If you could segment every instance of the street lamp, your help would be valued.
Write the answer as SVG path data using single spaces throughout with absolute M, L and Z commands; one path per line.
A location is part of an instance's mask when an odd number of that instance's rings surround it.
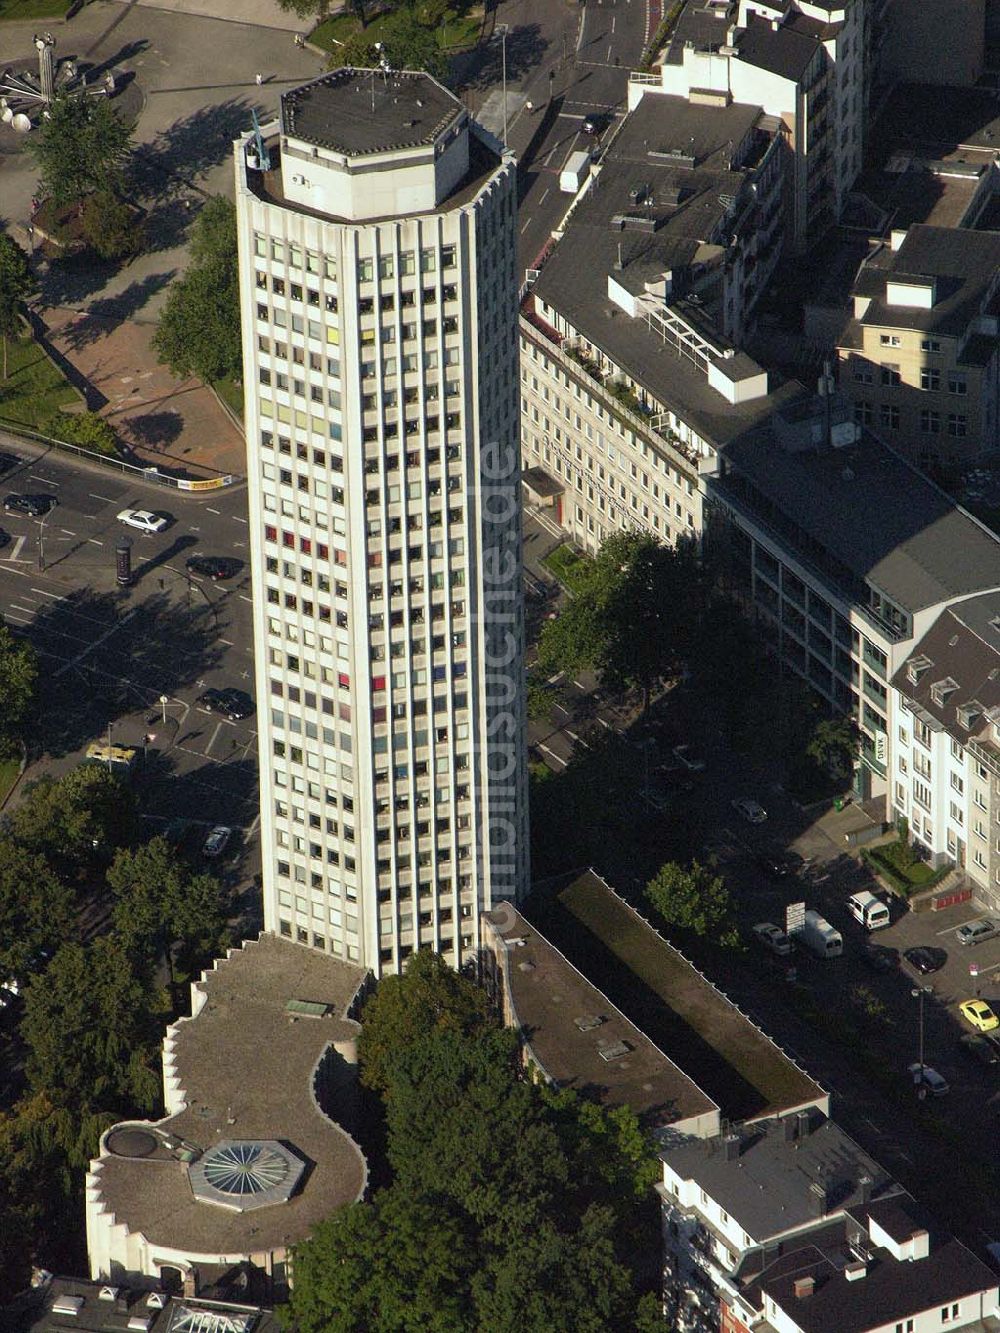
M 163 724 L 165 727 L 167 719 L 166 708 L 169 701 L 168 696 L 162 694 L 159 699 L 160 705 L 161 703 Z
M 43 572 L 45 567 L 44 558 L 44 527 L 49 515 L 47 513 L 42 515 L 39 523 L 38 546 L 38 571 Z
M 919 1070 L 918 1081 L 922 1086 L 924 1066 L 924 1004 L 926 995 L 933 990 L 929 985 L 911 988 L 911 995 L 919 1000 L 919 1016 L 918 1023 L 919 1027 L 918 1050 Z

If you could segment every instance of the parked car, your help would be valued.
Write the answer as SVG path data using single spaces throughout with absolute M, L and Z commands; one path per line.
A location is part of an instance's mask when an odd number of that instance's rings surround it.
M 966 1020 L 980 1033 L 990 1032 L 1000 1027 L 1000 1020 L 986 1001 L 979 999 L 972 999 L 962 1002 L 959 1006 L 960 1012 Z
M 968 923 L 958 928 L 956 932 L 956 937 L 961 944 L 967 946 L 975 945 L 1000 934 L 1000 922 L 992 918 L 984 918 L 978 921 Z
M 874 971 L 882 973 L 889 973 L 895 971 L 899 965 L 900 955 L 898 949 L 872 944 L 866 947 L 862 954 L 863 961 Z
M 734 810 L 750 823 L 760 824 L 767 821 L 767 811 L 756 801 L 749 798 L 736 798 L 731 803 Z
M 924 975 L 939 971 L 947 961 L 947 952 L 943 949 L 924 946 L 918 946 L 904 951 L 903 957 L 916 971 Z
M 605 113 L 594 113 L 585 119 L 581 127 L 583 133 L 589 136 L 598 136 L 603 133 L 609 123 L 610 117 Z
M 198 555 L 190 558 L 186 561 L 186 568 L 193 574 L 208 578 L 214 582 L 233 577 L 242 569 L 243 563 L 238 559 L 220 556 Z
M 672 752 L 675 758 L 688 770 L 694 772 L 699 772 L 705 769 L 705 760 L 692 754 L 690 745 L 683 743 L 675 746 Z
M 772 878 L 779 879 L 786 878 L 794 868 L 792 860 L 782 852 L 764 850 L 754 855 L 754 861 L 757 866 Z
M 19 514 L 31 517 L 41 517 L 47 514 L 57 503 L 55 496 L 47 495 L 10 494 L 5 497 L 3 504 L 4 512 Z
M 118 521 L 148 535 L 162 532 L 169 524 L 171 520 L 167 515 L 151 511 L 136 509 L 125 509 L 117 514 Z
M 245 692 L 235 688 L 228 687 L 223 689 L 209 688 L 196 698 L 196 705 L 203 710 L 220 714 L 232 721 L 238 721 L 251 715 L 254 711 L 253 699 Z
M 941 1096 L 947 1094 L 950 1090 L 950 1086 L 941 1074 L 930 1066 L 919 1062 L 912 1062 L 907 1068 L 911 1078 L 917 1088 L 932 1096 Z
M 202 850 L 205 857 L 212 859 L 220 857 L 226 850 L 232 835 L 232 829 L 226 826 L 217 826 L 212 828 L 206 837 Z
M 965 1033 L 960 1039 L 961 1048 L 969 1057 L 985 1067 L 992 1067 L 1000 1064 L 1000 1048 L 994 1040 L 977 1033 Z
M 23 460 L 17 455 L 7 452 L 0 452 L 0 475 L 4 474 L 20 464 Z
M 790 956 L 794 951 L 794 943 L 782 929 L 770 922 L 756 923 L 752 928 L 752 932 L 757 941 L 770 952 L 778 956 Z

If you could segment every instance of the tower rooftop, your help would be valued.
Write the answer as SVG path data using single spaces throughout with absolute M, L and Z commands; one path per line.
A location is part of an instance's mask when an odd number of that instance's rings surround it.
M 433 144 L 450 125 L 465 114 L 461 101 L 425 72 L 395 71 L 385 74 L 378 70 L 341 68 L 281 96 L 281 124 L 284 135 L 331 151 L 358 156 Z

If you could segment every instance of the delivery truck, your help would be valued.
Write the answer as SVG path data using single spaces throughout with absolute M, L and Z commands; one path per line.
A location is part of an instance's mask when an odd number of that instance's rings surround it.
M 576 194 L 589 173 L 591 159 L 588 151 L 577 151 L 570 154 L 564 164 L 560 173 L 560 191 Z

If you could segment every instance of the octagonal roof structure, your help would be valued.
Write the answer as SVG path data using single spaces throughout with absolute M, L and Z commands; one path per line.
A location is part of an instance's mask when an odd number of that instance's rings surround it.
M 351 157 L 431 145 L 455 122 L 466 115 L 462 102 L 425 72 L 364 70 L 344 67 L 281 95 L 281 125 L 283 133 L 293 139 Z
M 274 1140 L 221 1140 L 187 1168 L 194 1197 L 200 1201 L 241 1212 L 286 1202 L 292 1196 L 305 1168 L 304 1163 L 282 1143 Z

